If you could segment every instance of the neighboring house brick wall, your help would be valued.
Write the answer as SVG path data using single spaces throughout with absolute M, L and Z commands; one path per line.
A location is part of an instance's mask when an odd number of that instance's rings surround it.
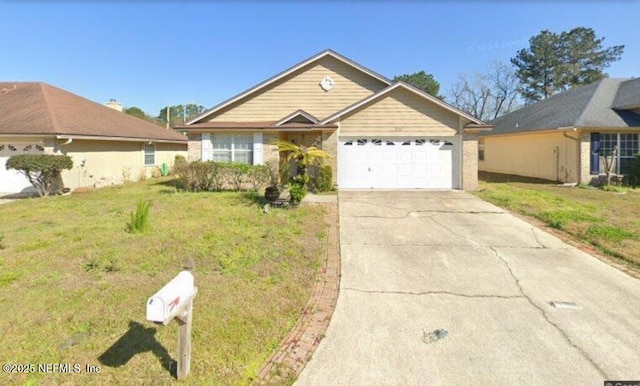
M 325 57 L 311 66 L 303 68 L 263 90 L 249 99 L 243 99 L 231 105 L 215 115 L 211 120 L 220 121 L 261 121 L 278 120 L 297 110 L 302 109 L 320 119 L 324 118 L 386 87 L 384 83 L 332 57 Z M 326 76 L 330 76 L 334 82 L 333 88 L 329 91 L 324 91 L 318 83 Z
M 188 134 L 188 154 L 187 158 L 189 162 L 200 160 L 202 155 L 202 142 L 201 144 L 202 134 Z
M 375 135 L 379 134 L 390 136 L 418 135 L 427 133 L 431 135 L 442 136 L 452 136 L 457 134 L 460 121 L 459 116 L 433 103 L 426 103 L 423 99 L 405 90 L 395 90 L 391 94 L 360 110 L 341 118 L 340 127 L 341 135 Z
M 478 164 L 478 148 L 477 135 L 473 134 L 465 133 L 462 136 L 462 190 L 475 190 L 478 186 L 478 176 L 477 172 Z

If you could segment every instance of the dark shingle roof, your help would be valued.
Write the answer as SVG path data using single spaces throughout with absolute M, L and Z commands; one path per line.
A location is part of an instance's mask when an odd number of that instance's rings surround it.
M 133 139 L 174 142 L 185 142 L 187 138 L 171 130 L 167 130 L 146 121 L 112 109 L 61 89 L 41 82 L 0 82 L 0 134 L 22 134 L 67 135 L 102 137 L 119 137 L 125 139 Z
M 504 115 L 490 122 L 494 127 L 492 131 L 487 133 L 486 136 L 553 129 L 561 127 L 640 127 L 640 115 L 629 111 L 620 111 L 613 108 L 619 95 L 620 84 L 628 83 L 623 80 L 606 78 L 594 83 L 561 93 Z M 640 84 L 636 84 L 634 90 L 626 91 L 630 94 L 640 95 Z
M 614 101 L 613 107 L 616 109 L 640 108 L 640 78 L 636 78 L 621 82 L 618 92 Z

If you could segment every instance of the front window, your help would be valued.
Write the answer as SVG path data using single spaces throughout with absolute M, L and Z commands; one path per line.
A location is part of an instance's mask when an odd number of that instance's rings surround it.
M 627 174 L 635 155 L 639 152 L 638 133 L 602 133 L 600 136 L 600 145 L 598 153 L 600 157 L 612 157 L 614 148 L 616 151 L 612 173 L 620 174 Z M 600 167 L 600 173 L 606 173 L 604 162 L 601 162 Z
M 478 142 L 478 160 L 480 161 L 484 161 L 485 157 L 485 143 L 484 139 L 479 139 Z
M 236 162 L 246 164 L 252 164 L 253 160 L 253 138 L 252 134 L 246 135 L 213 134 L 213 161 L 218 162 Z
M 146 144 L 144 147 L 144 163 L 146 166 L 151 165 L 155 165 L 155 145 L 153 144 Z

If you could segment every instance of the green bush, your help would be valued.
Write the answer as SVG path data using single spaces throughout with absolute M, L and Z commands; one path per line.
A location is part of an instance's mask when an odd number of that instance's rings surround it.
M 252 165 L 249 170 L 246 177 L 248 181 L 251 185 L 254 191 L 257 191 L 259 188 L 264 186 L 272 180 L 272 174 L 268 165 Z
M 250 184 L 254 190 L 266 185 L 269 180 L 269 170 L 268 166 L 262 165 L 251 165 L 235 163 L 228 163 L 208 161 L 205 162 L 199 161 L 189 163 L 185 162 L 177 162 L 174 167 L 174 173 L 177 177 L 177 188 L 192 192 L 209 191 L 221 191 L 225 189 L 241 190 Z
M 174 174 L 178 177 L 177 182 L 179 188 L 192 192 L 207 191 L 211 190 L 214 183 L 213 177 L 214 167 L 213 162 L 206 162 L 196 161 L 191 163 L 179 163 L 174 166 Z
M 137 204 L 137 209 L 133 212 L 131 212 L 130 219 L 130 223 L 127 224 L 127 228 L 130 233 L 139 233 L 147 231 L 149 228 L 149 217 L 151 205 L 151 202 L 146 200 L 140 200 Z
M 251 169 L 251 165 L 246 164 L 234 163 L 228 163 L 225 167 L 225 175 L 228 182 L 233 188 L 233 189 L 237 191 L 241 190 L 243 182 L 246 182 L 248 173 Z
M 317 166 L 310 169 L 310 176 L 309 187 L 312 192 L 327 192 L 332 190 L 333 186 L 332 180 L 333 176 L 332 173 L 332 169 L 330 165 L 320 165 L 322 166 Z
M 640 186 L 640 152 L 634 156 L 635 157 L 630 166 L 628 174 L 626 176 L 625 181 L 630 187 L 636 188 Z
M 71 157 L 64 155 L 30 154 L 11 156 L 6 163 L 6 168 L 17 170 L 23 174 L 35 188 L 40 196 L 46 196 L 61 193 L 64 187 L 61 175 L 61 170 L 70 169 L 74 166 Z
M 292 178 L 292 181 L 289 185 L 290 202 L 294 205 L 298 205 L 306 195 L 308 192 L 308 182 L 309 178 L 307 174 L 303 175 L 298 175 Z

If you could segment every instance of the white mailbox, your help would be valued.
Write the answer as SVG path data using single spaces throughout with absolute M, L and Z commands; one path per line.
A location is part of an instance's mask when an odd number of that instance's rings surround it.
M 198 290 L 194 285 L 194 277 L 192 273 L 188 271 L 182 271 L 173 279 L 162 288 L 155 294 L 148 299 L 146 310 L 146 318 L 150 321 L 166 324 L 179 314 L 193 298 Z

